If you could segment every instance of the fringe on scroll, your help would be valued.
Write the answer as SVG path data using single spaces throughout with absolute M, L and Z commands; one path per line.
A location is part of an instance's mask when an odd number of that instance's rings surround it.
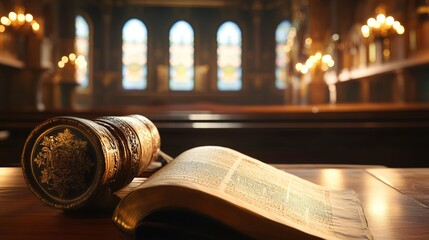
M 330 200 L 332 205 L 333 219 L 332 226 L 337 238 L 342 239 L 374 239 L 369 229 L 367 220 L 365 216 L 364 210 L 362 206 L 360 201 L 354 191 L 331 191 L 330 194 Z

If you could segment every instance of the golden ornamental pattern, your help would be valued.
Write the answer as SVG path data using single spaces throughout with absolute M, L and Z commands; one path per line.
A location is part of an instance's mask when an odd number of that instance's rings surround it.
M 114 161 L 113 162 L 113 167 L 109 167 L 108 174 L 109 183 L 110 182 L 115 182 L 119 167 L 119 155 L 118 148 L 116 143 L 113 139 L 113 137 L 106 128 L 101 128 L 98 130 L 98 134 L 102 140 L 102 142 L 108 143 L 107 145 L 106 143 L 106 148 L 109 155 L 109 159 Z
M 49 191 L 61 198 L 66 197 L 72 197 L 81 193 L 88 186 L 88 175 L 91 174 L 91 169 L 94 165 L 89 154 L 87 141 L 81 140 L 67 128 L 63 132 L 59 132 L 53 136 L 44 136 L 39 145 L 39 151 L 33 161 L 36 164 L 40 171 L 39 182 L 45 185 Z
M 124 134 L 128 143 L 130 152 L 131 152 L 131 163 L 132 161 L 131 168 L 132 176 L 137 176 L 138 174 L 138 167 L 140 162 L 141 156 L 139 152 L 140 146 L 140 142 L 136 133 L 126 122 L 117 117 L 113 117 L 109 116 L 104 118 L 105 119 L 112 122 L 115 125 L 122 130 Z

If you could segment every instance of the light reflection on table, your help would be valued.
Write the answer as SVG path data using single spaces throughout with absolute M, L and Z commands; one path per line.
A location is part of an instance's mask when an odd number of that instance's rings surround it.
M 338 169 L 322 169 L 321 172 L 321 185 L 322 185 L 329 188 L 334 190 L 338 190 L 345 189 L 344 182 L 345 175 Z
M 276 167 L 302 178 L 333 189 L 350 189 L 355 191 L 363 205 L 370 229 L 375 239 L 429 239 L 429 207 L 423 204 L 429 202 L 429 193 L 428 189 L 429 177 L 429 169 L 359 169 L 355 168 L 349 169 L 318 168 L 304 167 L 294 169 L 287 165 L 276 165 Z M 67 215 L 58 210 L 46 206 L 31 193 L 26 185 L 20 168 L 0 168 L 0 239 L 30 239 L 35 236 L 42 236 L 46 239 L 88 239 L 101 238 L 105 240 L 110 239 L 124 239 L 124 235 L 112 224 L 111 215 L 99 216 L 75 215 Z M 137 177 L 128 188 L 128 192 L 137 187 L 145 180 Z M 122 196 L 127 193 L 125 189 L 118 194 Z M 388 179 L 390 184 L 380 179 L 381 177 Z M 420 201 L 415 200 L 416 196 Z
M 278 167 L 285 171 L 326 187 L 333 189 L 350 189 L 355 191 L 363 206 L 370 229 L 375 239 L 429 239 L 429 207 L 421 204 L 423 202 L 429 202 L 429 191 L 424 191 L 429 188 L 429 169 L 415 169 L 412 173 L 407 169 L 392 169 L 388 168 L 362 169 L 353 168 L 349 169 L 328 169 L 324 168 L 304 169 L 301 167 L 296 169 L 279 166 Z M 383 176 L 388 181 L 384 182 L 379 176 Z M 415 196 L 420 198 L 422 202 L 416 201 Z M 420 189 L 416 192 L 412 189 Z M 402 187 L 398 190 L 396 186 Z M 392 179 L 391 176 L 397 176 Z

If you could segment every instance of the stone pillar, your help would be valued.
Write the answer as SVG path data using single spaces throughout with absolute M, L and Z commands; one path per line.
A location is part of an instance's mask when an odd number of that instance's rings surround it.
M 75 48 L 74 44 L 75 40 L 75 19 L 77 15 L 77 1 L 58 1 L 56 21 L 57 22 L 55 27 L 58 34 L 56 52 L 54 55 L 54 62 L 56 65 L 62 56 L 67 56 L 71 53 L 75 53 Z M 77 87 L 76 72 L 73 64 L 66 64 L 65 67 L 58 71 L 56 75 L 57 83 L 57 87 L 59 94 L 59 98 L 55 99 L 56 101 L 61 103 L 59 107 L 64 109 L 72 108 L 74 100 L 73 97 L 75 90 L 76 85 Z
M 252 60 L 253 68 L 252 72 L 253 84 L 253 89 L 257 91 L 261 91 L 261 89 L 265 84 L 263 83 L 264 79 L 262 78 L 261 69 L 261 15 L 263 8 L 262 4 L 260 0 L 255 0 L 252 4 L 252 13 L 253 35 L 253 56 Z
M 314 73 L 312 74 L 312 78 L 310 83 L 308 85 L 308 103 L 311 104 L 324 104 L 329 103 L 329 90 L 328 85 L 324 82 L 323 75 L 324 77 L 324 72 L 320 69 L 315 69 Z
M 40 77 L 44 70 L 41 66 L 41 44 L 43 36 L 43 27 L 41 11 L 42 6 L 31 1 L 22 6 L 24 11 L 33 15 L 34 19 L 42 26 L 38 31 L 33 31 L 30 25 L 25 25 L 19 30 L 12 30 L 11 38 L 10 40 L 15 43 L 9 46 L 16 46 L 16 52 L 17 56 L 22 63 L 22 68 L 16 75 L 11 83 L 11 87 L 8 93 L 11 97 L 11 107 L 15 109 L 19 109 L 36 110 L 38 101 L 37 102 L 38 86 L 40 81 Z
M 379 65 L 383 64 L 384 59 L 383 55 L 383 51 L 384 47 L 383 38 L 377 38 L 374 40 L 375 48 L 375 64 Z
M 93 75 L 93 79 L 92 90 L 93 96 L 91 100 L 93 104 L 97 106 L 101 106 L 109 103 L 109 97 L 116 81 L 119 84 L 121 84 L 121 75 L 120 71 L 116 72 L 111 70 L 114 69 L 112 60 L 116 60 L 116 56 L 122 57 L 120 51 L 112 50 L 112 45 L 113 46 L 111 38 L 112 34 L 112 5 L 112 1 L 104 1 L 102 5 L 102 32 L 98 32 L 102 35 L 103 44 L 99 53 L 100 57 L 103 61 L 101 61 L 99 65 L 93 67 L 93 69 L 98 69 L 99 74 Z M 148 87 L 151 87 L 149 83 Z
M 309 6 L 308 7 L 308 25 L 309 35 L 312 40 L 312 44 L 310 50 L 311 55 L 317 53 L 315 52 L 320 52 L 324 53 L 326 49 L 326 41 L 330 36 L 330 1 L 328 2 L 325 0 L 312 0 L 308 2 Z M 324 81 L 323 77 L 324 73 L 320 68 L 316 67 L 312 74 L 312 79 L 308 86 L 308 104 L 324 104 L 329 103 L 329 90 L 327 85 Z

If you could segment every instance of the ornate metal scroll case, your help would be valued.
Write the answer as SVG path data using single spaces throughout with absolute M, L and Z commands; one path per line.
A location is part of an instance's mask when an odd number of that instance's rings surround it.
M 33 130 L 28 137 L 23 150 L 21 162 L 23 174 L 30 189 L 36 196 L 49 206 L 67 210 L 78 209 L 93 204 L 108 192 L 113 192 L 127 185 L 137 176 L 142 173 L 149 164 L 156 159 L 160 148 L 160 137 L 157 129 L 151 121 L 141 115 L 130 115 L 128 116 L 110 116 L 99 118 L 93 121 L 74 117 L 59 117 L 50 119 L 42 123 Z

